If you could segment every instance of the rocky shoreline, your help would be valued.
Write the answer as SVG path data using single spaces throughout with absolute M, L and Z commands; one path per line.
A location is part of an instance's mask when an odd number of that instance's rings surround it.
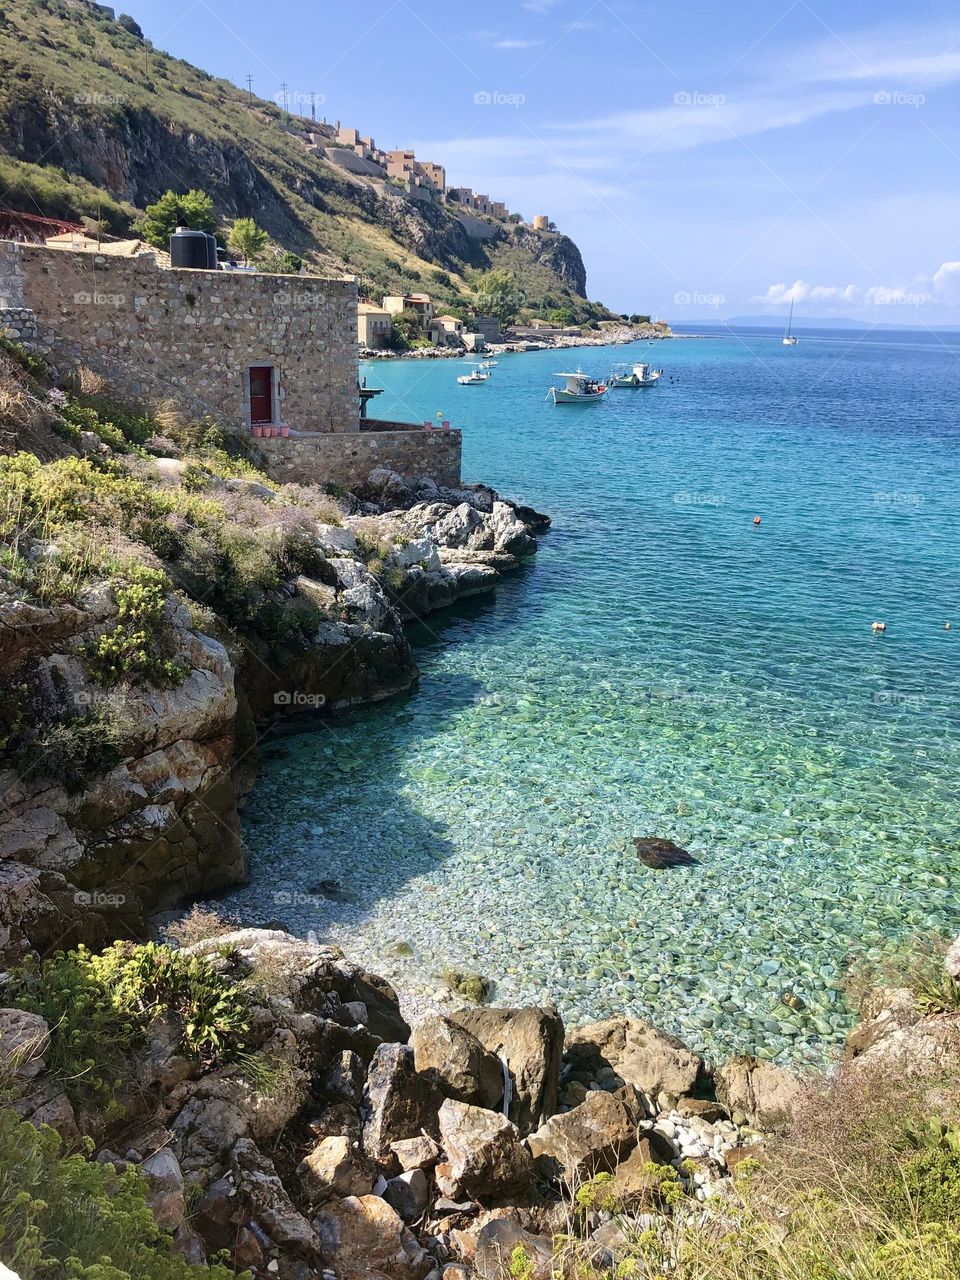
M 326 496 L 299 486 L 274 487 L 255 480 L 206 478 L 207 489 L 266 540 L 281 536 L 291 521 L 300 551 L 304 537 L 311 570 L 292 573 L 260 602 L 281 617 L 309 618 L 309 628 L 270 648 L 242 645 L 216 621 L 169 597 L 164 608 L 169 660 L 187 674 L 174 688 L 155 688 L 129 681 L 107 696 L 90 676 L 83 654 L 117 626 L 118 596 L 108 582 L 93 582 L 68 603 L 30 603 L 13 583 L 0 588 L 0 670 L 14 691 L 19 673 L 33 671 L 28 695 L 37 717 L 107 712 L 117 729 L 110 753 L 120 762 L 103 771 L 94 765 L 82 778 L 51 777 L 43 762 L 31 768 L 1 767 L 0 868 L 5 892 L 0 914 L 0 956 L 13 961 L 25 951 L 81 942 L 99 947 L 119 936 L 143 936 L 148 912 L 240 882 L 247 873 L 237 808 L 255 778 L 259 733 L 279 719 L 324 714 L 386 698 L 409 688 L 419 677 L 404 624 L 465 598 L 493 590 L 501 577 L 536 551 L 536 535 L 549 526 L 548 518 L 505 501 L 482 484 L 444 491 L 430 481 L 409 483 L 393 472 L 373 472 L 359 495 Z M 168 493 L 197 482 L 185 461 L 160 456 L 141 468 L 145 480 Z
M 241 1051 L 206 1066 L 185 1051 L 176 1016 L 149 1016 L 117 1086 L 116 1104 L 107 1110 L 85 1107 L 47 1059 L 58 1034 L 40 1017 L 15 1006 L 0 1010 L 0 1055 L 12 1079 L 18 1116 L 54 1127 L 68 1143 L 89 1135 L 101 1164 L 138 1169 L 147 1180 L 149 1208 L 184 1258 L 198 1264 L 224 1250 L 231 1266 L 286 1280 L 509 1280 L 521 1259 L 531 1280 L 552 1280 L 553 1275 L 612 1275 L 635 1254 L 637 1235 L 735 1221 L 743 1175 L 790 1124 L 808 1085 L 782 1068 L 740 1057 L 713 1068 L 679 1041 L 642 1021 L 621 1017 L 566 1032 L 554 1009 L 472 1007 L 449 1016 L 429 1015 L 410 1029 L 389 984 L 357 967 L 337 949 L 304 942 L 280 930 L 230 929 L 207 915 L 193 919 L 194 941 L 181 934 L 182 956 L 240 995 L 245 1008 Z M 957 1017 L 921 1017 L 909 992 L 880 992 L 848 1043 L 845 1072 L 903 1072 L 956 1052 Z M 956 945 L 947 964 L 960 969 Z
M 643 340 L 664 340 L 678 336 L 658 324 L 628 325 L 615 325 L 607 323 L 599 332 L 592 333 L 511 340 L 486 344 L 482 356 L 493 356 L 542 350 L 621 345 Z M 460 349 L 430 346 L 397 352 L 377 349 L 360 348 L 360 360 L 426 359 L 463 359 L 471 354 Z

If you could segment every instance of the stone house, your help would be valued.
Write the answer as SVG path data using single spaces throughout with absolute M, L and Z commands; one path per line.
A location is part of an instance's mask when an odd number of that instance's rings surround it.
M 388 346 L 392 330 L 392 318 L 391 313 L 371 303 L 359 302 L 357 309 L 357 338 L 359 346 L 374 350 L 384 349 Z
M 426 331 L 433 316 L 432 302 L 428 294 L 421 293 L 415 293 L 408 295 L 401 295 L 384 296 L 383 301 L 383 309 L 393 315 L 397 315 L 406 310 L 413 311 L 418 315 L 421 329 Z
M 0 334 L 8 329 L 63 371 L 83 365 L 105 378 L 116 397 L 151 404 L 170 399 L 191 418 L 207 416 L 261 435 L 263 428 L 287 428 L 288 437 L 264 439 L 261 450 L 271 475 L 353 485 L 379 466 L 449 484 L 459 481 L 460 432 L 432 432 L 445 438 L 428 449 L 420 438 L 424 428 L 402 423 L 360 423 L 357 350 L 358 305 L 355 280 L 165 268 L 152 253 L 123 257 L 0 241 Z M 430 309 L 426 294 L 411 299 Z
M 431 319 L 427 326 L 427 336 L 434 345 L 441 346 L 445 345 L 454 346 L 462 345 L 463 336 L 465 329 L 464 323 L 455 317 L 448 315 L 441 315 Z

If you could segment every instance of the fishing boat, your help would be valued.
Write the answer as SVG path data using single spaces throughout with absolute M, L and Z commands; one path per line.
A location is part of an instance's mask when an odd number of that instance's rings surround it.
M 663 369 L 652 369 L 648 364 L 640 362 L 632 365 L 623 364 L 614 367 L 608 380 L 608 385 L 612 388 L 635 388 L 655 386 L 663 375 Z
M 497 367 L 498 363 L 497 359 L 490 359 L 481 361 L 479 367 L 484 370 L 490 370 Z
M 786 330 L 782 341 L 782 345 L 789 346 L 797 345 L 799 339 L 791 333 L 794 304 L 794 299 L 791 297 L 790 310 Z
M 608 388 L 606 384 L 597 381 L 578 369 L 576 372 L 564 372 L 554 376 L 565 379 L 563 388 L 551 387 L 548 393 L 555 405 L 574 403 L 586 403 L 598 401 L 607 393 Z
M 477 385 L 486 383 L 489 379 L 490 375 L 489 371 L 485 371 L 481 368 L 475 368 L 468 374 L 461 375 L 457 377 L 457 382 L 462 385 Z

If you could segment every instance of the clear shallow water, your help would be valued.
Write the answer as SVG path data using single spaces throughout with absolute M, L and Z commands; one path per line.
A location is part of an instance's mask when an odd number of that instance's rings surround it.
M 498 1002 L 554 1000 L 572 1022 L 624 1011 L 648 1017 L 714 1056 L 755 1049 L 785 1061 L 823 1060 L 850 1022 L 836 982 L 852 949 L 934 928 L 958 932 L 960 693 L 960 336 L 807 334 L 793 350 L 762 334 L 503 358 L 489 386 L 458 388 L 456 362 L 382 362 L 366 369 L 370 384 L 386 386 L 376 413 L 418 421 L 440 412 L 464 429 L 464 473 L 549 512 L 555 521 L 534 565 L 502 585 L 495 598 L 428 621 L 415 635 L 423 675 L 417 694 L 269 747 L 245 818 L 252 882 L 226 900 L 250 919 L 282 918 L 298 930 L 313 928 L 407 987 L 433 989 L 445 965 L 476 967 L 496 980 Z M 673 380 L 652 391 L 613 391 L 607 404 L 556 409 L 542 400 L 552 372 L 579 362 L 592 373 L 634 356 L 664 365 Z M 637 862 L 631 836 L 668 836 L 695 854 L 698 866 L 656 873 Z M 324 899 L 316 884 L 338 879 L 348 902 Z M 885 636 L 871 635 L 874 618 L 888 622 Z

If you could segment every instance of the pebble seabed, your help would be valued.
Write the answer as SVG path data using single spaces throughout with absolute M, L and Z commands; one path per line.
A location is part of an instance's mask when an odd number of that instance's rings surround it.
M 695 695 L 672 673 L 624 668 L 611 679 L 609 655 L 594 654 L 571 667 L 561 644 L 534 649 L 491 619 L 462 644 L 435 641 L 420 653 L 424 682 L 413 696 L 267 745 L 257 786 L 244 818 L 253 880 L 218 904 L 251 923 L 277 919 L 302 936 L 310 929 L 396 984 L 410 1016 L 451 1003 L 442 975 L 450 968 L 477 971 L 494 980 L 494 1003 L 555 1003 L 568 1025 L 622 1013 L 647 1018 L 714 1060 L 742 1051 L 790 1064 L 822 1064 L 833 1055 L 854 1021 L 841 989 L 850 954 L 896 938 L 944 927 L 955 917 L 945 867 L 950 836 L 940 801 L 945 763 L 934 748 L 906 791 L 896 757 L 910 711 L 896 705 L 879 724 L 871 702 L 858 731 L 857 701 L 833 713 L 850 736 L 869 736 L 870 753 L 855 756 L 787 694 L 761 696 L 726 673 Z M 699 859 L 696 866 L 655 871 L 640 864 L 630 838 L 636 834 L 668 835 Z

